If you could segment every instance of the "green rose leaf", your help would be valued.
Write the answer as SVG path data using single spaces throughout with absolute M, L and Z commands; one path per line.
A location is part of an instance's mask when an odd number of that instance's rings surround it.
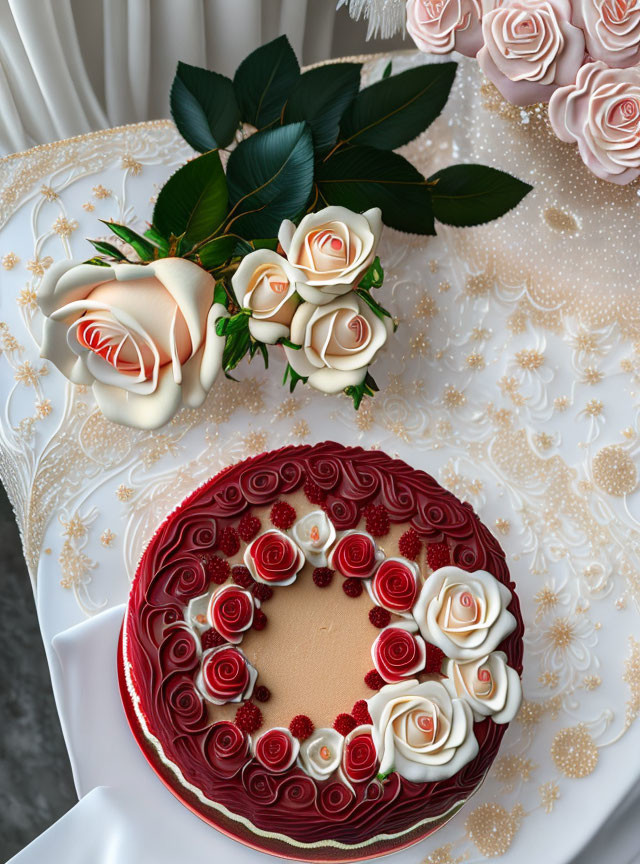
M 228 300 L 228 294 L 223 282 L 217 282 L 214 291 L 214 303 L 218 303 L 226 307 Z M 216 333 L 217 331 L 219 322 L 228 320 L 225 318 L 221 318 L 216 320 Z
M 87 240 L 100 254 L 105 255 L 111 258 L 114 258 L 119 261 L 126 261 L 128 260 L 126 256 L 119 248 L 112 244 L 105 241 L 93 240 Z
M 367 291 L 368 291 L 372 288 L 379 288 L 383 285 L 384 277 L 384 272 L 379 258 L 377 255 L 374 260 L 365 273 L 359 283 L 359 287 Z
M 289 383 L 289 390 L 292 394 L 299 382 L 305 383 L 308 381 L 308 377 L 301 376 L 296 372 L 290 364 L 287 364 L 282 383 L 285 384 Z
M 131 246 L 138 255 L 142 261 L 148 261 L 155 260 L 158 256 L 158 249 L 148 240 L 139 234 L 128 226 L 109 221 L 101 220 L 114 234 Z
M 157 246 L 161 253 L 164 257 L 168 256 L 170 247 L 170 242 L 151 225 L 144 233 L 144 236 L 150 240 L 155 246 Z
M 260 129 L 272 123 L 280 117 L 284 104 L 292 91 L 300 75 L 299 65 L 295 54 L 286 36 L 283 35 L 252 52 L 239 66 L 234 77 L 234 88 L 243 121 L 251 124 Z
M 249 328 L 249 318 L 243 311 L 229 318 L 218 319 L 226 322 L 222 333 L 217 330 L 218 334 L 226 337 L 222 360 L 222 367 L 226 373 L 233 370 L 251 349 L 251 338 Z
M 362 90 L 343 114 L 340 126 L 340 138 L 349 143 L 364 144 L 384 149 L 393 150 L 411 141 L 426 129 L 441 112 L 447 101 L 456 72 L 457 64 L 449 62 L 438 64 L 429 64 L 410 69 L 392 77 L 388 77 Z
M 296 123 L 258 133 L 243 141 L 231 154 L 227 168 L 227 179 L 231 209 L 228 227 L 245 238 L 276 237 L 282 220 L 295 218 L 304 207 L 309 198 L 313 182 L 313 146 L 310 129 L 303 123 Z
M 362 212 L 372 207 L 381 207 L 384 224 L 405 232 L 427 235 L 435 234 L 430 191 L 426 180 L 406 159 L 395 153 L 367 146 L 353 146 L 337 152 L 318 166 L 316 179 L 323 204 L 341 205 L 357 212 Z
M 533 187 L 526 183 L 498 169 L 476 164 L 462 164 L 451 166 L 435 173 L 428 181 L 436 183 L 431 190 L 434 215 L 440 221 L 449 225 L 464 227 L 486 223 L 500 217 L 518 204 Z
M 110 264 L 98 256 L 93 257 L 82 262 L 82 263 L 86 264 L 90 264 L 96 266 L 106 267 L 110 267 Z
M 344 393 L 352 399 L 355 410 L 358 410 L 362 401 L 365 396 L 374 396 L 379 389 L 377 384 L 371 375 L 367 372 L 366 376 L 362 383 L 358 385 L 352 385 L 345 388 Z
M 170 93 L 171 114 L 181 135 L 196 150 L 203 153 L 219 147 L 224 147 L 232 142 L 240 122 L 240 113 L 236 98 L 232 81 L 228 78 L 216 72 L 179 62 Z
M 390 318 L 392 317 L 390 312 L 379 304 L 377 302 L 370 294 L 369 291 L 358 288 L 355 292 L 369 307 L 377 317 L 378 317 L 382 320 L 386 317 Z
M 187 163 L 170 177 L 159 193 L 153 214 L 153 227 L 165 237 L 184 235 L 183 247 L 189 247 L 215 233 L 220 227 L 226 217 L 228 199 L 227 184 L 218 151 L 214 150 L 196 158 Z
M 321 153 L 330 149 L 337 139 L 341 116 L 358 92 L 360 84 L 361 64 L 349 63 L 335 63 L 308 70 L 301 76 L 284 109 L 284 122 L 306 121 L 311 128 L 316 150 Z
M 199 249 L 198 254 L 201 265 L 208 270 L 213 269 L 222 264 L 233 256 L 236 243 L 236 238 L 231 235 L 221 235 L 208 242 Z

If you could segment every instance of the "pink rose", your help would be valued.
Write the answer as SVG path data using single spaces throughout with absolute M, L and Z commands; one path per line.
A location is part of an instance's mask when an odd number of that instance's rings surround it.
M 496 86 L 508 101 L 517 105 L 527 105 L 537 102 L 547 102 L 556 88 L 573 82 L 584 57 L 585 48 L 583 32 L 570 23 L 571 9 L 569 0 L 512 0 L 484 14 L 482 22 L 484 45 L 476 56 L 484 73 Z
M 419 49 L 425 53 L 445 54 L 455 50 L 467 56 L 474 57 L 483 44 L 481 23 L 482 11 L 479 0 L 407 0 L 406 13 L 407 30 Z
M 419 567 L 413 562 L 399 558 L 389 558 L 382 563 L 377 570 L 373 579 L 372 590 L 373 595 L 378 604 L 391 612 L 398 613 L 409 611 L 413 606 L 418 594 L 418 581 Z
M 244 588 L 234 585 L 224 585 L 213 594 L 209 607 L 209 622 L 227 642 L 237 644 L 241 642 L 244 632 L 252 626 L 254 615 L 254 601 L 251 592 Z
M 254 747 L 255 756 L 262 766 L 273 773 L 282 773 L 290 768 L 296 760 L 300 747 L 299 741 L 295 739 L 289 730 L 283 727 L 274 727 L 262 734 L 256 741 Z
M 376 669 L 386 683 L 394 683 L 416 675 L 424 669 L 426 661 L 426 646 L 422 636 L 416 635 L 402 624 L 389 626 L 383 629 L 372 645 L 371 654 Z
M 601 60 L 614 67 L 628 67 L 640 63 L 640 3 L 636 0 L 575 0 L 573 22 L 584 30 L 588 54 L 595 60 Z
M 583 162 L 600 178 L 619 184 L 629 183 L 640 175 L 640 69 L 636 67 L 625 69 L 610 69 L 602 61 L 585 64 L 580 70 L 575 84 L 556 90 L 549 105 L 549 117 L 555 133 L 562 141 L 577 143 Z
M 244 701 L 250 698 L 257 676 L 257 671 L 248 661 L 241 649 L 227 645 L 223 645 L 205 651 L 202 657 L 201 669 L 196 682 L 199 690 L 208 700 L 218 705 L 234 702 Z
M 336 570 L 345 578 L 367 578 L 371 576 L 378 565 L 379 559 L 378 549 L 374 539 L 368 533 L 356 530 L 346 532 L 330 552 L 328 559 L 330 569 Z
M 251 542 L 245 551 L 244 560 L 245 564 L 256 581 L 272 585 L 284 586 L 293 583 L 305 563 L 305 557 L 303 552 L 294 541 L 281 531 L 274 529 L 264 533 Z

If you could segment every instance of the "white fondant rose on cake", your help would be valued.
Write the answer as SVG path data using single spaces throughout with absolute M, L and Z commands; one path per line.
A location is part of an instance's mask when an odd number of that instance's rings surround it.
M 374 259 L 382 228 L 381 209 L 375 208 L 359 214 L 340 206 L 331 206 L 304 217 L 297 228 L 292 221 L 284 220 L 279 231 L 279 241 L 291 265 L 303 272 L 303 280 L 297 283 L 297 290 L 304 300 L 317 305 L 329 303 L 337 296 L 347 293 L 356 286 Z
M 480 0 L 407 0 L 406 13 L 407 30 L 419 49 L 424 52 L 438 54 L 445 54 L 455 50 L 467 56 L 474 57 L 482 45 L 482 31 L 481 24 L 482 10 Z
M 520 677 L 514 669 L 507 665 L 507 656 L 502 652 L 494 652 L 475 661 L 459 662 L 451 660 L 446 661 L 444 672 L 459 697 L 465 699 L 479 718 L 491 716 L 494 722 L 501 724 L 510 722 L 516 716 L 522 701 L 522 689 Z
M 223 645 L 209 649 L 203 653 L 200 670 L 196 679 L 197 687 L 204 697 L 214 704 L 219 705 L 244 701 L 250 698 L 258 674 L 256 669 L 247 659 L 240 648 L 228 645 Z
M 238 644 L 242 641 L 244 633 L 252 627 L 255 607 L 253 596 L 250 591 L 237 585 L 222 585 L 215 591 L 211 598 L 208 610 L 208 619 L 211 626 L 229 643 Z
M 270 585 L 283 586 L 292 584 L 305 563 L 305 554 L 294 541 L 280 530 L 272 529 L 257 537 L 247 546 L 244 556 L 244 562 L 255 580 Z
M 574 0 L 574 23 L 583 29 L 585 35 L 587 52 L 595 60 L 601 60 L 613 67 L 628 67 L 640 63 L 640 0 Z
M 317 780 L 325 780 L 335 772 L 341 764 L 344 742 L 344 738 L 337 730 L 330 728 L 321 728 L 315 730 L 303 743 L 300 750 L 300 763 L 305 772 Z
M 571 13 L 570 0 L 509 0 L 484 14 L 482 21 L 484 44 L 478 53 L 477 58 L 482 70 L 509 102 L 518 105 L 546 102 L 557 87 L 573 82 L 584 57 L 585 46 L 583 32 L 570 23 Z
M 554 131 L 561 140 L 571 143 L 577 143 L 581 157 L 590 170 L 602 179 L 619 184 L 629 183 L 640 175 L 640 68 L 610 69 L 602 62 L 587 63 L 580 69 L 575 83 L 554 92 L 549 107 L 549 117 Z
M 446 566 L 435 571 L 426 580 L 413 610 L 413 614 L 424 638 L 441 649 L 448 658 L 465 661 L 479 659 L 495 649 L 516 626 L 516 618 L 506 609 L 512 597 L 510 590 L 486 571 L 467 572 L 455 566 Z
M 45 317 L 40 355 L 50 360 L 75 384 L 91 385 L 98 405 L 107 418 L 115 422 L 146 429 L 157 428 L 169 420 L 182 404 L 195 408 L 201 404 L 220 370 L 224 339 L 215 333 L 215 320 L 227 313 L 222 305 L 213 303 L 214 281 L 209 274 L 192 262 L 179 258 L 167 258 L 143 265 L 122 263 L 106 266 L 61 262 L 48 270 L 38 291 L 38 303 Z
M 291 266 L 287 260 L 273 251 L 264 249 L 250 253 L 242 261 L 232 279 L 232 284 L 238 302 L 241 308 L 252 310 L 249 320 L 249 331 L 256 340 L 270 344 L 289 336 L 291 321 L 299 300 L 296 294 L 296 280 L 302 278 L 302 273 Z
M 327 566 L 327 553 L 335 541 L 336 535 L 335 527 L 324 511 L 316 510 L 305 515 L 295 523 L 291 530 L 291 534 L 295 542 L 303 551 L 307 561 L 315 567 Z
M 384 686 L 367 703 L 373 726 L 373 739 L 380 762 L 379 773 L 385 775 L 394 770 L 406 779 L 416 783 L 439 781 L 451 777 L 478 754 L 478 744 L 473 731 L 473 715 L 470 707 L 463 699 L 452 698 L 446 687 L 439 681 L 431 680 L 420 683 L 414 680 Z
M 412 622 L 394 624 L 383 629 L 373 643 L 371 650 L 372 659 L 376 669 L 385 682 L 392 683 L 417 675 L 424 669 L 426 661 L 426 646 L 423 638 L 415 633 L 417 626 Z

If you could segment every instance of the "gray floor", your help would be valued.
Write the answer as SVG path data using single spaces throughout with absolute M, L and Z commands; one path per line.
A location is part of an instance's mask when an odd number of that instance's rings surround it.
M 38 835 L 77 802 L 67 756 L 53 699 L 45 656 L 38 625 L 32 591 L 27 573 L 11 508 L 4 491 L 0 485 L 0 547 L 2 554 L 0 589 L 0 861 L 5 861 Z

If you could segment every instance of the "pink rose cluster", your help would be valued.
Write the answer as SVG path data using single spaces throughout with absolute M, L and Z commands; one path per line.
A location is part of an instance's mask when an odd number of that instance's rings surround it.
M 523 106 L 539 102 L 549 102 L 550 123 L 559 139 L 577 145 L 583 161 L 599 178 L 619 184 L 629 183 L 640 175 L 640 0 L 407 0 L 407 30 L 421 51 L 442 54 L 454 51 L 476 58 L 482 70 L 509 102 Z

